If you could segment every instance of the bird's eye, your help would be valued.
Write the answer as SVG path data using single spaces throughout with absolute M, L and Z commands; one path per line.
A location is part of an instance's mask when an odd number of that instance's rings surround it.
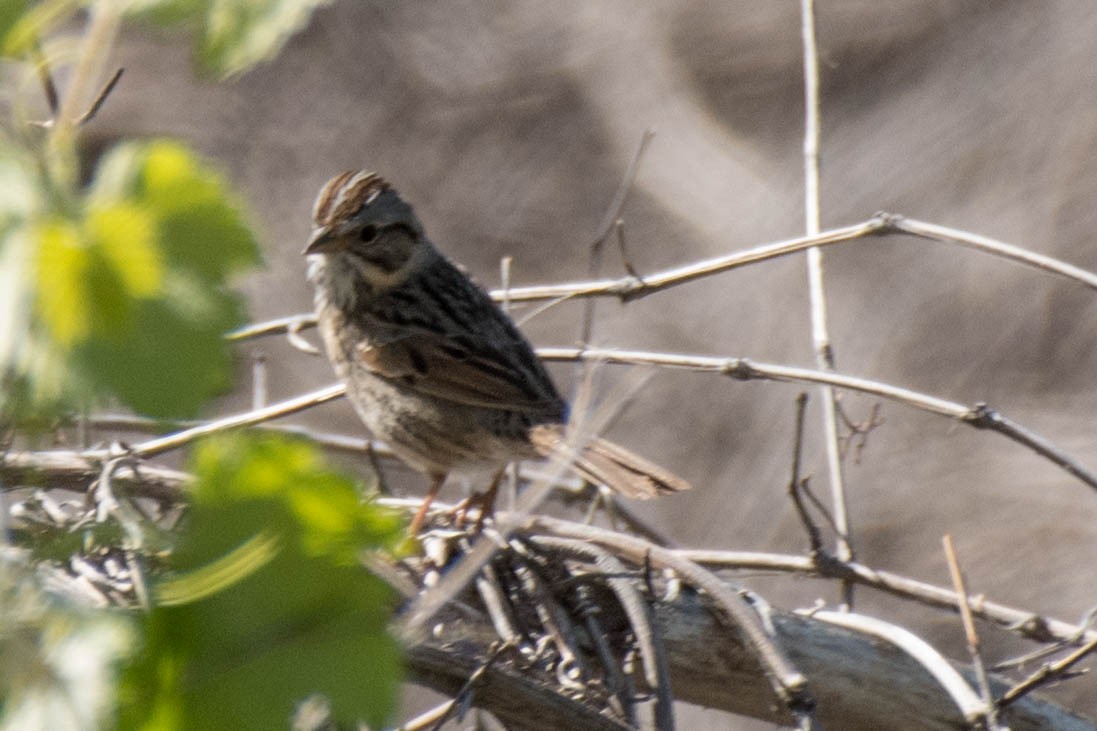
M 378 231 L 376 226 L 370 225 L 366 225 L 359 231 L 359 240 L 364 243 L 370 243 L 377 237 Z

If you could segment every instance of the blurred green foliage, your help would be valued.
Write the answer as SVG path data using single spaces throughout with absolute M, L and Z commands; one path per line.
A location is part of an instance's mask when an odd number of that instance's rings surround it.
M 150 549 L 105 511 L 96 524 L 58 540 L 47 527 L 18 533 L 25 540 L 44 542 L 33 551 L 0 550 L 0 728 L 218 728 L 285 728 L 297 702 L 321 694 L 340 721 L 380 723 L 391 715 L 401 677 L 398 644 L 385 632 L 394 600 L 385 584 L 361 567 L 361 551 L 393 551 L 404 531 L 397 517 L 362 499 L 352 482 L 326 468 L 316 449 L 302 442 L 239 435 L 212 440 L 197 448 L 190 465 L 195 476 L 193 499 L 170 555 L 142 556 Z M 198 61 L 211 73 L 236 74 L 273 55 L 321 3 L 316 0 L 42 0 L 0 0 L 0 72 L 13 79 L 19 68 L 27 81 L 13 86 L 0 117 L 0 441 L 78 409 L 116 401 L 144 415 L 187 417 L 230 382 L 231 355 L 222 334 L 244 322 L 243 300 L 231 289 L 235 278 L 258 262 L 258 248 L 240 201 L 213 167 L 180 143 L 164 140 L 126 141 L 109 150 L 83 175 L 78 169 L 81 126 L 71 101 L 94 97 L 94 73 L 73 93 L 79 74 L 62 72 L 107 59 L 118 22 L 132 16 L 195 30 Z M 151 577 L 153 606 L 141 616 L 76 607 L 45 592 L 33 561 L 65 560 L 65 552 L 121 545 L 140 564 L 171 565 L 170 578 Z M 67 80 L 68 118 L 29 121 L 34 104 L 22 100 L 46 73 Z M 62 27 L 87 31 L 55 53 L 50 34 Z
M 144 0 L 136 4 L 147 16 L 163 24 L 178 24 L 190 27 L 195 31 L 195 54 L 202 68 L 207 72 L 224 77 L 238 74 L 274 56 L 291 36 L 306 25 L 314 10 L 331 0 L 269 0 L 265 2 L 250 0 Z
M 186 531 L 171 560 L 177 573 L 153 586 L 157 606 L 145 619 L 145 647 L 127 673 L 123 693 L 123 727 L 169 729 L 215 728 L 264 729 L 285 727 L 297 701 L 318 692 L 330 700 L 335 718 L 348 724 L 359 718 L 377 727 L 391 715 L 401 677 L 398 644 L 386 631 L 394 597 L 385 583 L 360 567 L 361 551 L 394 550 L 404 534 L 400 516 L 361 499 L 352 481 L 326 468 L 311 445 L 278 437 L 233 435 L 205 442 L 195 451 L 190 468 L 198 476 Z
M 10 309 L 0 319 L 0 363 L 5 381 L 14 386 L 0 395 L 0 414 L 7 408 L 42 412 L 51 403 L 90 403 L 99 395 L 113 395 L 138 412 L 160 417 L 192 415 L 212 395 L 229 384 L 230 356 L 223 343 L 223 332 L 245 321 L 241 299 L 228 288 L 233 276 L 259 261 L 258 248 L 239 211 L 241 207 L 215 172 L 177 142 L 125 142 L 102 158 L 91 186 L 68 199 L 51 195 L 47 186 L 13 185 L 19 196 L 0 208 L 0 280 L 9 283 L 0 297 Z M 15 176 L 12 165 L 0 166 L 0 179 Z M 23 396 L 18 404 L 9 402 L 14 395 Z

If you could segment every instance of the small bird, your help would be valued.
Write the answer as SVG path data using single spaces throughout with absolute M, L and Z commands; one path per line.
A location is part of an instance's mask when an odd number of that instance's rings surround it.
M 508 316 L 461 269 L 433 246 L 412 209 L 384 179 L 370 172 L 343 172 L 329 181 L 319 193 L 313 211 L 314 229 L 306 248 L 320 331 L 334 369 L 347 386 L 347 396 L 372 434 L 384 440 L 404 462 L 431 477 L 430 489 L 409 530 L 415 536 L 448 473 L 456 468 L 496 468 L 496 476 L 480 514 L 488 513 L 503 467 L 511 461 L 549 457 L 559 450 L 569 450 L 564 437 L 568 408 L 533 349 Z M 573 469 L 586 480 L 606 486 L 626 497 L 643 499 L 689 489 L 688 482 L 610 442 L 595 438 L 571 456 Z

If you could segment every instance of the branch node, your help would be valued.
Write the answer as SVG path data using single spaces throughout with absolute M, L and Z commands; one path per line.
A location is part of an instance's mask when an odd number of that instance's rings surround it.
M 984 402 L 977 402 L 968 412 L 961 417 L 963 421 L 976 428 L 983 429 L 996 429 L 1000 427 L 1002 422 L 1002 417 L 997 411 Z
M 904 218 L 902 215 L 885 211 L 876 211 L 870 220 L 869 225 L 869 235 L 884 235 L 896 232 L 900 230 L 900 225 Z
M 747 381 L 757 377 L 757 372 L 749 361 L 743 358 L 733 358 L 725 361 L 720 367 L 719 372 L 736 380 Z

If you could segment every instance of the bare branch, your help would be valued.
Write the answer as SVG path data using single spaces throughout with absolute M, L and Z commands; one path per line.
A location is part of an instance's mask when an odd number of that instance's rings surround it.
M 973 665 L 983 703 L 983 708 L 979 716 L 985 720 L 988 731 L 1000 731 L 1001 727 L 998 722 L 995 702 L 988 674 L 980 650 L 980 642 L 973 618 L 965 580 L 956 554 L 951 535 L 945 534 L 943 544 L 954 590 L 959 600 L 959 609 L 968 649 Z
M 1043 685 L 1066 676 L 1067 672 L 1076 664 L 1086 657 L 1097 651 L 1097 637 L 1095 637 L 1081 647 L 1056 662 L 1046 664 L 1034 673 L 1004 693 L 998 703 L 998 707 L 1002 708 L 1014 703 L 1025 695 Z
M 804 84 L 804 102 L 805 116 L 803 154 L 806 235 L 811 236 L 820 232 L 819 151 L 820 116 L 819 75 L 814 0 L 801 0 L 801 30 Z M 831 496 L 831 513 L 836 529 L 835 549 L 838 560 L 848 561 L 854 558 L 851 540 L 840 441 L 838 430 L 837 395 L 831 385 L 823 384 L 820 388 L 822 407 L 824 445 L 827 462 L 827 473 Z M 822 371 L 832 372 L 835 368 L 835 356 L 829 332 L 822 254 L 819 246 L 807 249 L 807 262 L 813 347 L 816 367 Z M 842 607 L 853 608 L 852 585 L 843 581 L 841 589 Z
M 805 677 L 788 660 L 767 634 L 757 616 L 737 593 L 726 586 L 712 574 L 675 552 L 658 547 L 634 537 L 611 533 L 613 548 L 628 551 L 633 562 L 648 560 L 657 565 L 673 569 L 692 585 L 704 590 L 720 607 L 736 630 L 752 649 L 765 671 L 774 691 L 791 712 L 812 707 L 814 703 Z M 568 523 L 533 516 L 526 524 L 526 531 L 536 531 L 550 525 L 553 533 L 564 537 L 588 540 L 594 535 L 601 535 L 606 532 L 592 533 L 586 525 L 574 531 Z
M 982 403 L 968 406 L 930 395 L 872 380 L 803 368 L 750 361 L 745 359 L 621 350 L 547 347 L 537 349 L 538 355 L 545 360 L 570 361 L 580 359 L 599 360 L 607 363 L 635 365 L 648 364 L 666 367 L 720 373 L 737 380 L 766 380 L 784 382 L 824 384 L 875 395 L 925 411 L 952 418 L 977 428 L 995 431 L 1039 454 L 1097 490 L 1097 475 L 1068 454 L 1043 437 L 1018 425 Z
M 809 549 L 812 556 L 819 556 L 823 551 L 821 535 L 803 501 L 801 493 L 806 488 L 807 478 L 800 478 L 800 466 L 802 451 L 805 410 L 808 398 L 806 391 L 797 395 L 792 468 L 788 491 L 798 515 L 809 537 Z
M 76 120 L 77 126 L 82 126 L 93 120 L 121 78 L 124 72 L 124 68 L 119 67 L 106 83 L 85 113 Z
M 892 230 L 943 243 L 953 243 L 1074 280 L 1092 289 L 1097 289 L 1097 274 L 1055 258 L 987 237 L 957 229 L 903 217 L 898 215 L 882 213 L 878 216 L 884 216 Z

